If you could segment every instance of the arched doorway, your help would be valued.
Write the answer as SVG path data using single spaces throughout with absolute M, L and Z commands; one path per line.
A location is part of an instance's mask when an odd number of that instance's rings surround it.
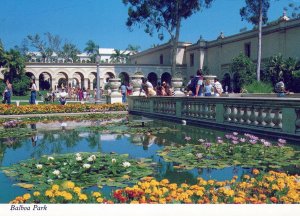
M 39 89 L 42 90 L 49 90 L 51 88 L 52 78 L 50 73 L 46 72 L 42 72 L 39 76 Z
M 73 82 L 76 82 L 75 86 L 84 89 L 82 88 L 86 87 L 84 84 L 84 77 L 82 73 L 80 72 L 76 72 L 74 73 L 72 79 L 73 77 Z
M 68 79 L 69 81 L 68 75 L 64 72 L 59 72 L 56 77 L 57 77 L 57 86 L 53 86 L 54 89 L 58 88 L 67 87 L 68 87 Z
M 97 73 L 95 72 L 91 72 L 88 77 L 88 87 L 91 91 L 92 90 L 95 88 L 96 88 L 97 77 Z
M 121 78 L 121 83 L 123 83 L 127 86 L 129 83 L 129 77 L 128 73 L 125 72 L 121 72 L 119 75 L 120 80 Z
M 31 79 L 36 79 L 35 75 L 34 74 L 30 72 L 26 72 L 25 75 L 29 77 Z
M 165 82 L 169 84 L 170 85 L 171 85 L 171 81 L 172 77 L 170 74 L 171 73 L 166 72 L 162 74 L 161 78 L 161 82 Z
M 231 92 L 232 91 L 231 84 L 231 79 L 230 74 L 226 73 L 225 73 L 221 82 L 222 82 L 222 85 L 225 92 L 226 90 L 226 85 L 227 87 L 227 92 Z
M 233 90 L 235 93 L 239 93 L 241 91 L 240 80 L 240 74 L 238 73 L 234 73 L 233 78 Z
M 153 87 L 156 87 L 157 85 L 158 78 L 156 73 L 152 72 L 148 74 L 148 78 L 147 76 L 149 82 L 152 83 Z
M 104 75 L 104 82 L 107 83 L 108 82 L 110 78 L 115 78 L 115 75 L 111 72 L 106 72 Z

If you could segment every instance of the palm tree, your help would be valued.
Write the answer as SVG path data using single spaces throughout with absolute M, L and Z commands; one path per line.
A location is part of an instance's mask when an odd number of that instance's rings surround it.
M 86 46 L 84 50 L 89 55 L 91 59 L 91 62 L 95 63 L 96 61 L 96 57 L 99 53 L 99 45 L 97 45 L 94 41 L 90 40 L 86 43 Z
M 124 63 L 126 57 L 125 52 L 127 51 L 120 52 L 122 51 L 118 49 L 114 49 L 114 51 L 115 53 L 110 56 L 110 60 L 111 58 L 110 62 L 113 63 Z
M 59 52 L 59 57 L 63 58 L 65 62 L 67 62 L 71 60 L 73 63 L 77 61 L 78 60 L 78 56 L 77 56 L 80 52 L 80 50 L 76 47 L 77 46 L 71 43 L 65 43 L 63 47 L 62 46 L 62 51 Z

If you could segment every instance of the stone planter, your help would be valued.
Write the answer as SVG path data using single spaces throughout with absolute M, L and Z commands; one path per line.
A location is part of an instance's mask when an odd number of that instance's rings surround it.
M 131 78 L 131 84 L 133 88 L 133 92 L 132 95 L 135 96 L 139 96 L 140 92 L 141 85 L 142 83 L 142 78 L 145 76 L 141 75 L 132 75 Z
M 175 96 L 182 96 L 186 95 L 181 91 L 181 89 L 183 82 L 182 78 L 172 78 L 171 82 L 172 84 L 173 89 L 174 87 L 174 92 Z
M 122 96 L 119 90 L 119 88 L 121 84 L 121 79 L 117 78 L 111 78 L 113 79 L 109 79 L 109 84 L 111 91 L 112 91 L 110 95 L 107 96 L 107 103 L 113 104 L 111 103 L 122 103 Z
M 207 79 L 211 81 L 210 82 L 212 85 L 214 82 L 214 78 L 217 78 L 217 76 L 213 75 L 204 75 L 203 78 L 207 80 Z

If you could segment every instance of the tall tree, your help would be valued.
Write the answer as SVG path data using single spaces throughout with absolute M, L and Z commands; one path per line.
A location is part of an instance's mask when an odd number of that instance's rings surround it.
M 124 53 L 127 51 L 122 51 L 118 49 L 114 49 L 114 53 L 112 55 L 111 53 L 110 59 L 110 63 L 124 63 L 126 58 L 126 54 Z
M 240 14 L 242 18 L 243 21 L 244 19 L 250 23 L 254 24 L 254 25 L 258 26 L 258 42 L 257 63 L 256 72 L 257 76 L 257 81 L 260 81 L 260 76 L 261 60 L 262 40 L 262 25 L 266 23 L 268 19 L 267 14 L 267 12 L 270 6 L 270 4 L 269 0 L 245 0 L 246 6 L 241 8 L 240 10 Z
M 138 0 L 123 0 L 123 2 L 126 6 L 129 5 L 128 12 L 128 16 L 126 24 L 131 30 L 134 25 L 140 26 L 141 25 L 145 26 L 145 32 L 152 36 L 155 29 L 160 39 L 163 40 L 163 35 L 162 33 L 163 29 L 166 30 L 169 35 L 172 46 L 172 74 L 176 74 L 176 60 L 178 43 L 180 31 L 181 23 L 182 19 L 186 19 L 204 7 L 210 7 L 212 0 Z
M 91 58 L 91 62 L 95 63 L 96 61 L 96 57 L 99 53 L 99 45 L 97 45 L 94 41 L 90 40 L 86 43 L 86 46 L 84 50 L 84 52 L 85 50 L 90 57 Z
M 32 47 L 36 48 L 38 52 L 42 55 L 43 62 L 46 62 L 57 61 L 58 57 L 57 55 L 59 52 L 61 48 L 61 40 L 60 36 L 56 35 L 52 35 L 52 34 L 48 32 L 44 34 L 46 38 L 47 39 L 42 39 L 40 35 L 38 34 L 32 35 L 28 35 L 27 37 Z M 52 55 L 55 54 L 56 54 L 56 56 Z
M 67 62 L 71 60 L 73 63 L 77 61 L 78 60 L 78 56 L 76 55 L 80 54 L 80 50 L 76 47 L 76 45 L 67 42 L 67 43 L 64 44 L 61 51 L 59 51 L 59 57 L 63 58 L 65 62 Z
M 290 12 L 291 17 L 294 18 L 300 18 L 300 2 L 296 3 L 297 2 L 290 2 L 288 5 L 288 7 L 284 7 L 284 10 L 288 12 Z

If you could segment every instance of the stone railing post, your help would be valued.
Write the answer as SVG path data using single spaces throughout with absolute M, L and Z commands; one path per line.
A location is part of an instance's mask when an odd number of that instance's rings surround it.
M 182 104 L 183 100 L 176 100 L 176 108 L 175 106 L 176 110 L 175 108 L 176 112 L 176 117 L 181 118 L 182 116 Z
M 295 108 L 282 108 L 282 128 L 283 132 L 294 134 L 295 134 L 296 128 L 296 124 L 297 114 Z
M 149 111 L 151 114 L 154 113 L 154 100 L 150 98 L 147 99 L 150 100 L 149 103 Z
M 216 115 L 215 119 L 216 117 L 216 122 L 219 123 L 224 123 L 224 117 L 225 109 L 223 104 L 221 104 L 217 103 L 216 106 Z

